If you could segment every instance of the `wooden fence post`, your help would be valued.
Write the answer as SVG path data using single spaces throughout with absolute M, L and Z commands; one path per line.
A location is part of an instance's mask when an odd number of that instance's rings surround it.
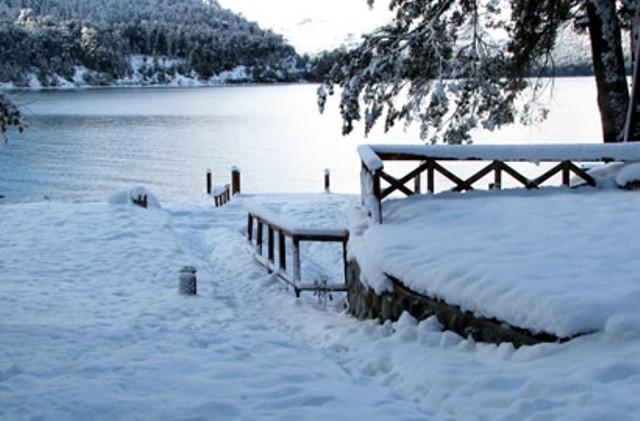
M 435 168 L 434 161 L 432 160 L 428 160 L 427 177 L 427 191 L 432 194 L 434 193 L 435 189 Z
M 247 222 L 247 235 L 249 242 L 252 242 L 253 236 L 253 216 L 250 212 L 248 215 Z
M 263 222 L 259 219 L 258 218 L 257 227 L 257 235 L 256 242 L 257 252 L 259 256 L 263 256 Z
M 293 265 L 293 278 L 294 288 L 297 288 L 299 286 L 301 279 L 301 275 L 300 252 L 300 242 L 298 238 L 294 236 L 293 241 L 293 251 L 292 255 Z M 296 295 L 300 294 L 296 290 Z
M 241 190 L 241 181 L 240 170 L 238 167 L 234 166 L 231 169 L 231 191 L 232 195 L 240 194 Z
M 284 234 L 282 230 L 279 230 L 278 238 L 279 252 L 279 268 L 282 270 L 286 270 L 286 239 Z
M 382 193 L 381 186 L 381 177 L 378 171 L 373 176 L 373 194 L 376 198 L 377 214 L 374 218 L 378 224 L 382 224 L 383 220 L 382 213 L 382 201 L 381 197 Z
M 274 264 L 275 256 L 275 234 L 273 226 L 269 224 L 268 227 L 267 231 L 268 245 L 268 259 L 269 263 Z
M 571 162 L 569 161 L 563 161 L 562 164 L 562 181 L 563 185 L 568 186 L 570 186 L 571 170 Z
M 211 169 L 207 169 L 206 178 L 206 191 L 208 195 L 211 195 L 212 191 L 213 180 L 212 179 L 212 173 Z

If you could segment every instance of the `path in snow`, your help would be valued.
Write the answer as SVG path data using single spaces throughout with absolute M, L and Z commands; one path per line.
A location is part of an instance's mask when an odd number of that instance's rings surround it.
M 423 418 L 417 405 L 397 396 L 388 388 L 372 385 L 371 379 L 351 375 L 329 354 L 279 331 L 272 318 L 261 310 L 261 295 L 250 283 L 264 283 L 264 274 L 244 251 L 242 240 L 234 225 L 208 207 L 159 211 L 97 205 L 41 205 L 2 208 L 8 244 L 2 247 L 2 303 L 0 317 L 0 418 L 89 419 L 139 418 L 148 419 L 195 419 L 264 418 L 327 419 Z M 199 268 L 200 296 L 192 299 L 176 295 L 177 270 L 184 263 L 193 263 Z M 295 302 L 291 295 L 281 294 L 281 301 Z M 37 230 L 27 221 L 39 219 Z

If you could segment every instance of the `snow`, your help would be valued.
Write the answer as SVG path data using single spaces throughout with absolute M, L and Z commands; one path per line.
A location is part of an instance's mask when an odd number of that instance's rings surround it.
M 381 170 L 384 166 L 383 161 L 379 158 L 377 154 L 374 150 L 370 145 L 360 145 L 358 148 L 358 152 L 361 159 L 364 165 L 371 171 L 376 171 Z
M 354 195 L 298 195 L 238 196 L 224 207 L 212 209 L 210 203 L 189 205 L 164 203 L 162 208 L 147 209 L 103 203 L 37 203 L 0 206 L 4 242 L 0 243 L 0 392 L 0 419 L 372 419 L 524 419 L 635 419 L 640 407 L 640 372 L 637 312 L 633 308 L 608 320 L 606 330 L 561 344 L 548 344 L 519 348 L 476 343 L 441 329 L 433 318 L 419 323 L 406 314 L 396 323 L 360 322 L 344 314 L 339 299 L 324 306 L 310 294 L 297 299 L 244 252 L 247 201 L 322 229 L 346 223 L 344 213 L 359 201 Z M 186 265 L 197 267 L 199 297 L 184 297 L 177 294 L 179 269 Z M 310 254 L 327 268 L 338 264 L 341 251 L 315 243 Z M 619 207 L 634 207 L 633 201 Z
M 147 206 L 151 208 L 161 208 L 160 202 L 156 195 L 155 195 L 144 187 L 140 186 L 136 186 L 134 187 L 116 192 L 109 197 L 108 203 L 114 205 L 134 205 L 134 199 L 143 196 L 147 196 Z
M 616 182 L 619 186 L 624 187 L 629 184 L 635 182 L 640 182 L 640 163 L 636 163 L 623 166 L 619 171 L 616 176 Z
M 357 148 L 361 158 L 370 170 L 374 171 L 382 168 L 382 163 L 376 154 L 384 153 L 409 154 L 438 159 L 479 160 L 528 161 L 561 161 L 565 160 L 578 161 L 618 161 L 631 162 L 640 161 L 640 143 L 632 142 L 628 143 L 590 144 L 512 144 L 454 145 L 362 145 Z
M 226 186 L 214 186 L 212 189 L 212 196 L 216 196 L 220 195 L 226 191 L 228 187 L 228 186 L 224 185 Z
M 636 256 L 640 253 L 640 245 L 636 240 L 640 227 L 637 216 L 640 208 L 640 195 L 618 190 L 544 188 L 537 191 L 509 190 L 497 192 L 446 193 L 384 202 L 384 225 L 362 226 L 365 215 L 357 215 L 351 219 L 361 226 L 351 230 L 350 253 L 360 263 L 367 283 L 378 292 L 393 288 L 384 273 L 398 278 L 413 290 L 474 312 L 479 316 L 494 318 L 518 327 L 550 333 L 563 337 L 603 330 L 609 319 L 622 313 L 640 316 L 640 283 Z
M 246 66 L 238 66 L 231 70 L 223 72 L 213 77 L 212 80 L 217 83 L 232 83 L 245 82 L 250 80 L 251 76 Z
M 288 215 L 273 210 L 265 206 L 261 203 L 256 203 L 249 201 L 245 206 L 248 212 L 259 218 L 287 231 L 290 235 L 303 236 L 328 235 L 329 236 L 348 236 L 348 231 L 344 225 L 337 227 L 336 226 L 320 228 L 315 228 L 305 227 L 305 224 Z

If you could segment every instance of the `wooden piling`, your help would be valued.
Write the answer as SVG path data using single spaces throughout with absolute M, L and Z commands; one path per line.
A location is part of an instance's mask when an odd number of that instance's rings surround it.
M 206 191 L 208 195 L 211 195 L 212 191 L 213 182 L 212 177 L 212 173 L 211 169 L 208 169 L 206 175 Z
M 325 169 L 324 172 L 324 190 L 326 193 L 330 193 L 330 171 L 329 169 Z
M 240 193 L 241 191 L 241 179 L 240 170 L 238 167 L 234 166 L 231 169 L 231 192 L 232 196 Z

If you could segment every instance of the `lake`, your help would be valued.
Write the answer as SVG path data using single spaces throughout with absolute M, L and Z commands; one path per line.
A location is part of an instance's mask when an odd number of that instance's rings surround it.
M 336 97 L 329 101 L 326 115 L 319 115 L 315 95 L 317 85 L 297 85 L 190 88 L 115 88 L 19 93 L 14 97 L 21 105 L 29 124 L 28 130 L 23 135 L 12 135 L 9 143 L 0 146 L 0 194 L 5 196 L 0 203 L 14 203 L 48 199 L 60 201 L 105 201 L 112 192 L 136 185 L 146 186 L 163 201 L 182 202 L 203 200 L 205 169 L 212 168 L 216 184 L 227 183 L 230 165 L 241 167 L 244 190 L 254 192 L 321 192 L 324 168 L 331 168 L 333 191 L 358 192 L 360 163 L 355 149 L 359 143 L 420 143 L 417 130 L 399 128 L 388 134 L 377 131 L 365 140 L 361 126 L 350 137 L 342 137 Z M 564 78 L 556 80 L 549 119 L 541 125 L 533 127 L 514 126 L 497 132 L 477 132 L 474 136 L 476 143 L 512 142 L 598 142 L 601 136 L 596 100 L 595 83 L 592 78 Z

